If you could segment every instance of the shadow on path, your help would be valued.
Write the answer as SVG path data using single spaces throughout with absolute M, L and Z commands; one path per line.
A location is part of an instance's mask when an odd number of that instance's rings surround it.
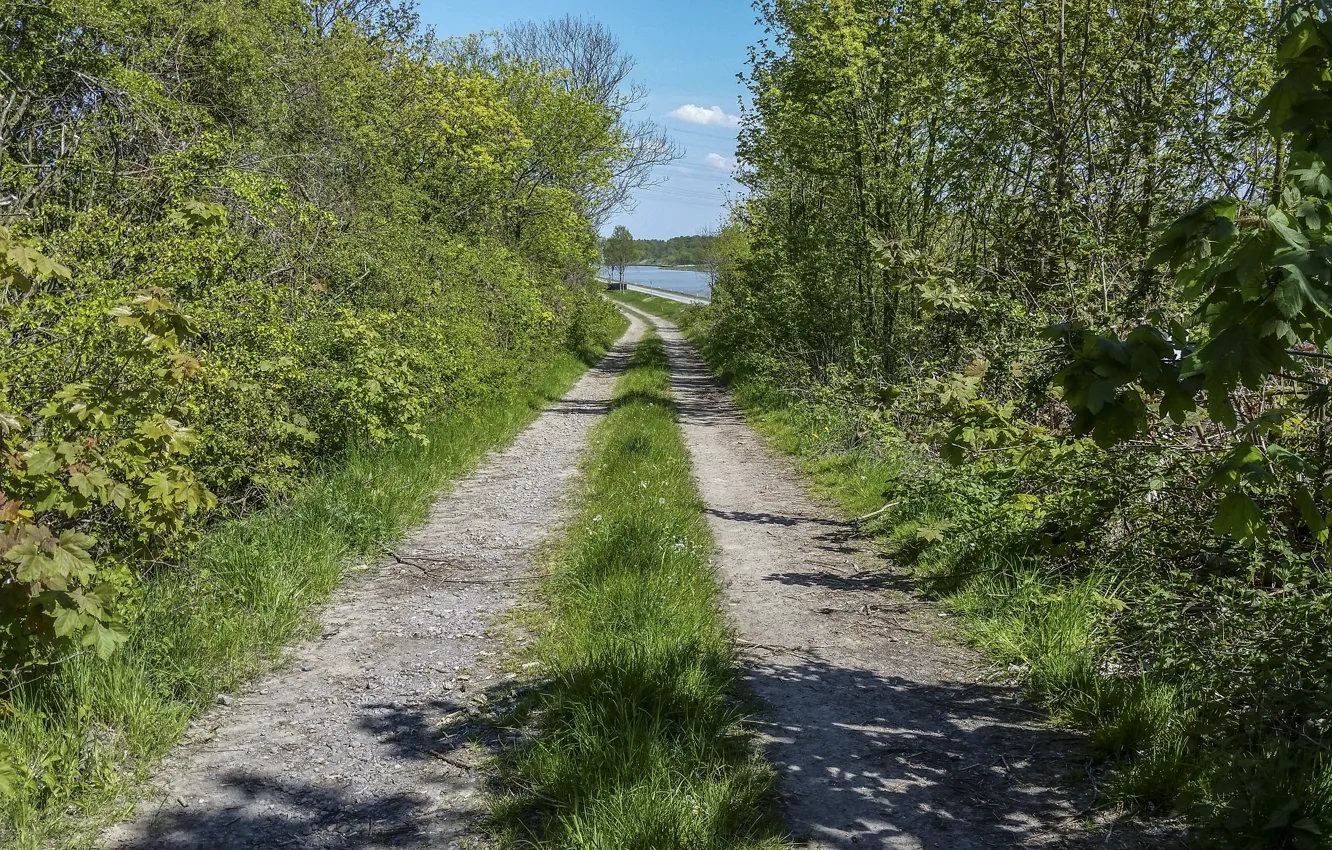
M 803 524 L 829 526 L 840 528 L 846 527 L 846 523 L 842 521 L 816 517 L 798 516 L 791 516 L 769 513 L 757 513 L 742 511 L 724 511 L 708 508 L 705 513 L 723 519 L 732 521 L 785 526 L 794 526 Z
M 474 810 L 456 810 L 448 804 L 459 792 L 466 794 L 479 759 L 468 754 L 467 747 L 476 743 L 492 746 L 499 731 L 471 720 L 462 701 L 434 700 L 427 704 L 368 703 L 359 707 L 364 716 L 355 724 L 372 738 L 378 757 L 376 771 L 394 771 L 410 767 L 425 779 L 411 790 L 388 794 L 369 793 L 361 786 L 371 777 L 328 775 L 315 780 L 248 768 L 225 771 L 220 783 L 236 791 L 222 806 L 168 796 L 151 819 L 151 826 L 142 837 L 112 846 L 122 850 L 239 850 L 243 848 L 326 848 L 330 849 L 447 846 L 439 844 L 465 832 L 475 834 L 479 820 Z M 487 699 L 506 699 L 511 685 L 496 686 Z M 443 728 L 430 717 L 455 715 L 462 720 Z
M 1088 814 L 1094 795 L 1072 779 L 1086 775 L 1088 761 L 1077 736 L 1033 724 L 1033 713 L 1023 708 L 1012 689 L 999 686 L 934 684 L 839 666 L 813 657 L 751 660 L 744 675 L 758 697 L 781 705 L 777 723 L 764 728 L 769 740 L 767 754 L 783 778 L 783 803 L 791 818 L 809 833 L 804 837 L 821 847 L 892 847 L 952 850 L 1062 846 L 1056 836 Z
M 637 326 L 562 399 L 554 402 L 503 451 L 496 451 L 433 505 L 429 519 L 393 548 L 390 556 L 323 613 L 324 639 L 292 646 L 293 666 L 265 678 L 231 709 L 214 709 L 215 728 L 161 772 L 162 804 L 141 806 L 135 817 L 107 832 L 106 847 L 121 850 L 224 850 L 283 848 L 366 850 L 372 848 L 476 846 L 485 806 L 480 763 L 499 733 L 474 719 L 511 686 L 499 684 L 488 695 L 475 692 L 468 677 L 498 676 L 485 632 L 494 617 L 512 606 L 532 571 L 531 554 L 561 517 L 562 498 L 591 424 L 608 410 L 613 380 L 626 366 L 637 334 Z

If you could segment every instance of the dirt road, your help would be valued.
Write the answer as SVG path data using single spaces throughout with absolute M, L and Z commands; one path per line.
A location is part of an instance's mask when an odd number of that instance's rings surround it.
M 967 850 L 1060 846 L 1135 847 L 1142 839 L 1127 828 L 1108 835 L 1082 827 L 1094 799 L 1090 784 L 1069 778 L 1085 773 L 1087 760 L 1079 739 L 1041 724 L 1010 687 L 982 684 L 976 657 L 939 633 L 948 624 L 940 608 L 917 597 L 842 520 L 810 498 L 788 460 L 770 453 L 674 326 L 658 321 L 671 357 L 681 422 L 716 542 L 727 607 L 745 654 L 744 676 L 767 707 L 765 745 L 780 774 L 783 807 L 795 838 L 808 847 Z M 293 650 L 292 664 L 208 716 L 162 774 L 157 798 L 109 836 L 108 846 L 125 850 L 272 847 L 350 848 L 475 846 L 483 803 L 477 765 L 485 753 L 467 748 L 467 719 L 499 682 L 496 645 L 486 635 L 492 619 L 520 602 L 533 551 L 565 515 L 561 501 L 592 423 L 606 412 L 613 380 L 643 329 L 637 320 L 624 341 L 566 397 L 437 504 L 430 519 L 391 558 L 353 583 L 324 617 L 324 639 Z
M 519 600 L 534 549 L 564 518 L 562 499 L 592 424 L 606 413 L 613 381 L 643 330 L 637 320 L 624 339 L 561 400 L 436 504 L 428 521 L 395 549 L 401 560 L 390 558 L 354 581 L 322 618 L 323 639 L 293 649 L 291 664 L 205 717 L 159 777 L 157 798 L 141 806 L 136 817 L 107 835 L 107 847 L 140 850 L 279 848 L 468 847 L 483 809 L 476 763 L 482 755 L 465 747 L 469 729 L 456 727 L 497 682 L 497 652 L 486 634 L 490 622 Z M 439 729 L 452 721 L 456 734 L 442 738 Z

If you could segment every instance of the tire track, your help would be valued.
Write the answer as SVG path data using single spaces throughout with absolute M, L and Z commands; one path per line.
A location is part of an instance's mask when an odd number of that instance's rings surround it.
M 671 323 L 641 314 L 657 325 L 670 353 L 680 420 L 717 545 L 725 600 L 744 655 L 744 675 L 757 696 L 768 705 L 764 738 L 767 755 L 777 768 L 783 808 L 796 840 L 811 848 L 893 848 L 897 850 L 971 850 L 1062 846 L 1134 847 L 1142 844 L 1128 827 L 1106 834 L 1084 827 L 1096 795 L 1091 784 L 1068 778 L 1085 772 L 1089 761 L 1079 737 L 1044 725 L 1011 686 L 984 683 L 975 655 L 940 634 L 940 608 L 914 595 L 909 580 L 888 568 L 847 522 L 807 497 L 803 482 L 787 460 L 771 454 L 699 356 Z

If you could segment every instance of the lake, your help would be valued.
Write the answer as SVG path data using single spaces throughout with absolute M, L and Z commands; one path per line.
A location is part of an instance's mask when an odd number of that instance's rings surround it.
M 706 273 L 686 270 L 666 269 L 655 266 L 628 266 L 625 270 L 624 281 L 690 295 L 710 297 L 710 276 Z M 608 279 L 618 280 L 618 276 L 612 274 L 610 269 L 602 268 L 600 274 Z

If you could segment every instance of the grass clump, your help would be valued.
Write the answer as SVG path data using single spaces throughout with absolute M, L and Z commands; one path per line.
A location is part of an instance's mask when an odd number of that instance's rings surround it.
M 737 701 L 732 640 L 717 609 L 718 583 L 709 559 L 712 546 L 669 395 L 669 370 L 661 341 L 653 336 L 642 343 L 616 389 L 612 413 L 595 429 L 585 464 L 586 481 L 579 513 L 558 551 L 555 573 L 544 587 L 550 599 L 550 627 L 536 649 L 550 677 L 523 709 L 531 735 L 501 757 L 503 796 L 494 820 L 504 845 L 511 847 L 689 850 L 783 847 L 779 831 L 768 815 L 773 773 L 757 754 L 741 703 Z
M 17 848 L 88 845 L 104 822 L 133 802 L 128 795 L 179 738 L 187 723 L 216 697 L 271 666 L 284 642 L 312 633 L 315 607 L 326 599 L 353 566 L 376 558 L 379 547 L 424 519 L 439 488 L 471 469 L 488 449 L 507 442 L 550 401 L 561 396 L 626 326 L 620 316 L 576 347 L 535 368 L 525 382 L 494 395 L 486 405 L 436 416 L 425 428 L 426 443 L 407 439 L 372 450 L 354 450 L 316 470 L 290 500 L 213 530 L 180 569 L 153 571 L 136 594 L 127 644 L 108 661 L 79 658 L 57 668 L 53 674 L 12 692 L 0 718 L 0 748 L 30 771 L 3 800 L 0 845 Z

